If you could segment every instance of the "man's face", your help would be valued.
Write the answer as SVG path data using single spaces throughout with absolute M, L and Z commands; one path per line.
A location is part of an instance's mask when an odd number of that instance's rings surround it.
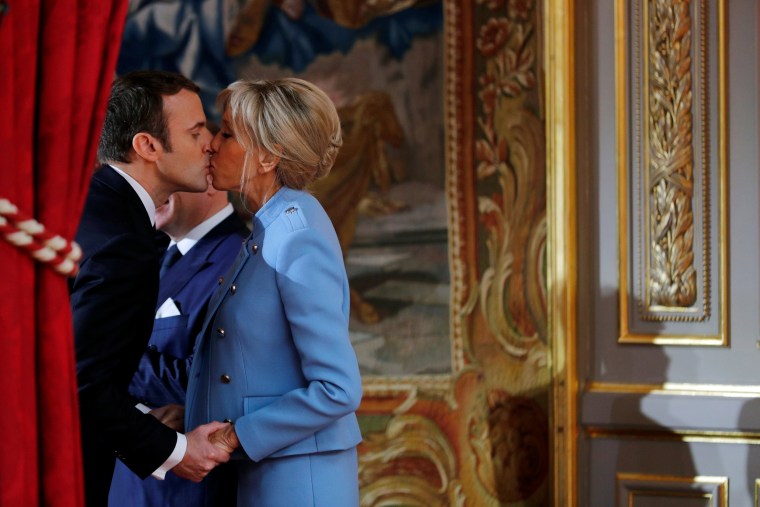
M 157 162 L 161 178 L 170 192 L 181 191 L 200 192 L 206 190 L 209 164 L 211 134 L 206 127 L 206 119 L 199 96 L 191 91 L 183 89 L 175 95 L 164 96 L 163 107 L 168 129 L 168 136 L 172 151 L 162 150 Z

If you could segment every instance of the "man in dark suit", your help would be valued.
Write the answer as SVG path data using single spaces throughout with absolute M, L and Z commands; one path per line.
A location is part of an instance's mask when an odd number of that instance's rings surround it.
M 182 406 L 177 418 L 166 423 L 179 423 L 178 429 L 182 429 L 187 378 L 194 342 L 204 320 L 209 299 L 241 249 L 242 242 L 250 232 L 228 201 L 226 192 L 219 191 L 209 185 L 207 192 L 197 193 L 178 192 L 171 195 L 168 202 L 156 209 L 156 226 L 171 237 L 168 253 L 164 255 L 165 270 L 160 279 L 156 318 L 149 344 L 128 391 L 142 403 L 151 407 Z M 234 505 L 236 495 L 234 470 L 215 469 L 200 485 L 167 475 L 165 481 L 141 480 L 121 463 L 117 463 L 109 498 L 109 507 L 190 507 Z
M 79 272 L 70 287 L 75 342 L 86 499 L 88 507 L 106 505 L 116 456 L 138 476 L 163 478 L 168 469 L 184 478 L 198 482 L 219 463 L 229 461 L 229 456 L 208 442 L 208 434 L 224 424 L 215 421 L 184 435 L 159 422 L 158 418 L 138 410 L 127 390 L 151 334 L 158 294 L 158 254 L 153 226 L 156 206 L 164 204 L 174 191 L 206 191 L 211 137 L 195 84 L 182 76 L 169 72 L 139 71 L 118 78 L 113 82 L 97 155 L 104 165 L 93 176 L 76 237 L 83 251 Z

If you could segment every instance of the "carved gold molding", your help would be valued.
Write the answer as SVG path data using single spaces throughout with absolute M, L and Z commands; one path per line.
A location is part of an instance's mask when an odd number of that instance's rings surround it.
M 725 93 L 725 0 L 682 2 L 651 0 L 632 1 L 617 0 L 615 7 L 616 53 L 616 98 L 619 223 L 620 343 L 639 343 L 659 345 L 728 346 L 727 191 Z M 710 131 L 714 125 L 717 132 L 717 231 L 715 248 L 718 252 L 717 269 L 713 271 L 711 256 Z M 709 89 L 710 55 L 717 54 L 717 119 L 710 119 Z M 716 53 L 708 51 L 708 8 L 717 7 Z M 632 278 L 629 242 L 634 237 L 629 227 L 635 224 L 643 231 L 636 243 L 638 274 Z M 661 324 L 657 331 L 631 330 L 634 306 L 639 309 L 637 319 Z M 633 198 L 643 200 L 635 209 L 636 216 L 630 216 L 629 179 L 633 168 Z M 717 278 L 718 313 L 714 318 L 711 306 L 711 284 Z M 642 48 L 636 47 L 631 34 L 637 27 L 644 31 Z M 700 263 L 695 262 L 695 236 L 701 234 Z M 643 72 L 630 72 L 630 59 L 638 69 L 640 57 L 646 60 Z M 634 143 L 629 136 L 630 114 L 635 117 Z M 631 304 L 631 290 L 638 280 L 636 305 Z M 699 146 L 693 146 L 691 133 L 699 128 Z M 701 208 L 701 224 L 695 224 L 694 207 Z M 691 40 L 693 23 L 699 27 L 693 49 Z M 639 156 L 644 161 L 629 169 L 633 155 Z M 637 106 L 639 90 L 643 90 L 644 109 Z M 699 5 L 694 21 L 689 9 L 693 5 Z M 701 187 L 695 187 L 695 171 L 699 171 Z M 690 74 L 693 68 L 700 69 L 695 81 Z M 702 285 L 696 284 L 698 271 L 702 274 Z M 692 102 L 692 90 L 698 90 L 697 98 Z M 692 66 L 692 57 L 698 58 L 698 66 Z M 633 153 L 636 146 L 644 153 Z
M 575 6 L 572 0 L 545 0 L 546 91 L 547 115 L 547 178 L 548 256 L 547 268 L 549 300 L 548 311 L 548 326 L 552 355 L 552 409 L 551 413 L 553 464 L 553 505 L 575 507 L 578 500 L 577 480 L 578 390 L 576 349 L 577 333 L 576 315 L 577 293 L 577 226 L 575 108 L 575 37 L 574 30 Z
M 694 199 L 694 152 L 692 144 L 692 130 L 694 126 L 692 93 L 693 89 L 691 68 L 692 54 L 692 19 L 689 2 L 644 1 L 644 18 L 647 28 L 642 53 L 647 62 L 644 66 L 644 97 L 648 99 L 644 123 L 645 139 L 643 172 L 647 197 L 645 201 L 646 245 L 650 250 L 645 254 L 647 287 L 639 292 L 646 297 L 646 308 L 692 312 L 697 301 L 697 272 L 694 260 L 694 243 L 695 226 L 693 217 Z M 708 276 L 709 268 L 703 270 L 705 280 L 704 306 L 709 308 Z M 703 157 L 703 184 L 707 184 L 707 160 Z M 709 200 L 703 204 L 703 216 L 709 217 Z M 704 25 L 705 13 L 702 7 L 699 20 Z M 701 45 L 699 58 L 705 58 L 705 48 Z M 705 240 L 709 239 L 709 227 L 703 229 Z M 704 134 L 707 126 L 703 119 L 700 125 Z M 705 310 L 701 318 L 707 318 L 709 311 Z M 709 248 L 704 248 L 704 253 L 709 255 Z
M 652 430 L 629 428 L 615 428 L 592 426 L 586 426 L 583 432 L 586 437 L 597 439 L 616 439 L 650 441 L 663 441 L 693 443 L 730 444 L 753 445 L 760 445 L 760 433 L 754 432 L 744 432 L 682 429 L 675 428 Z
M 592 382 L 587 385 L 585 392 L 594 393 L 644 394 L 659 394 L 691 396 L 703 396 L 739 398 L 760 398 L 760 386 L 750 385 L 730 385 L 708 384 L 675 383 L 649 384 L 631 384 L 596 382 Z

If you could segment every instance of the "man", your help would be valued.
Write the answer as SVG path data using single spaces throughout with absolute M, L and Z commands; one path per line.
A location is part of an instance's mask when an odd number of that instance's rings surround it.
M 109 164 L 94 173 L 76 237 L 84 252 L 79 273 L 70 286 L 79 392 L 86 502 L 89 507 L 106 505 L 116 455 L 138 476 L 163 478 L 169 469 L 181 477 L 198 482 L 219 463 L 229 461 L 229 456 L 208 442 L 208 434 L 225 425 L 215 421 L 184 435 L 176 432 L 136 407 L 127 389 L 151 334 L 158 291 L 158 256 L 153 225 L 156 206 L 164 204 L 174 191 L 202 191 L 206 190 L 211 138 L 195 84 L 180 75 L 166 72 L 137 71 L 115 79 L 109 99 L 98 151 L 99 161 Z
M 129 388 L 130 393 L 143 403 L 153 407 L 160 407 L 172 404 L 184 405 L 187 385 L 187 373 L 195 339 L 203 323 L 208 302 L 221 276 L 225 275 L 241 248 L 241 244 L 250 231 L 235 213 L 224 192 L 218 191 L 209 184 L 206 192 L 198 193 L 179 192 L 172 194 L 166 204 L 156 209 L 156 226 L 171 237 L 168 253 L 164 257 L 164 264 L 168 264 L 175 249 L 180 255 L 166 269 L 160 279 L 156 318 L 149 344 Z M 195 484 L 168 475 L 165 481 L 141 480 L 121 463 L 117 463 L 109 498 L 109 507 L 170 506 L 184 507 L 234 505 L 236 493 L 234 471 L 216 469 L 203 483 Z

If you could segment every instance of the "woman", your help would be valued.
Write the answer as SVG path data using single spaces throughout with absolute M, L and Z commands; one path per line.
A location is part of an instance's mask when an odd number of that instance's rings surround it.
M 358 471 L 356 446 L 362 440 L 355 415 L 361 396 L 361 381 L 356 357 L 348 337 L 349 291 L 340 246 L 332 224 L 317 200 L 303 190 L 310 182 L 329 173 L 342 141 L 339 120 L 331 100 L 313 84 L 293 78 L 274 81 L 237 81 L 219 95 L 223 126 L 212 142 L 211 175 L 215 189 L 239 191 L 253 218 L 253 229 L 238 258 L 210 302 L 204 328 L 196 345 L 187 396 L 187 430 L 214 419 L 232 423 L 212 436 L 216 444 L 234 451 L 233 459 L 238 458 L 238 506 L 358 506 Z

